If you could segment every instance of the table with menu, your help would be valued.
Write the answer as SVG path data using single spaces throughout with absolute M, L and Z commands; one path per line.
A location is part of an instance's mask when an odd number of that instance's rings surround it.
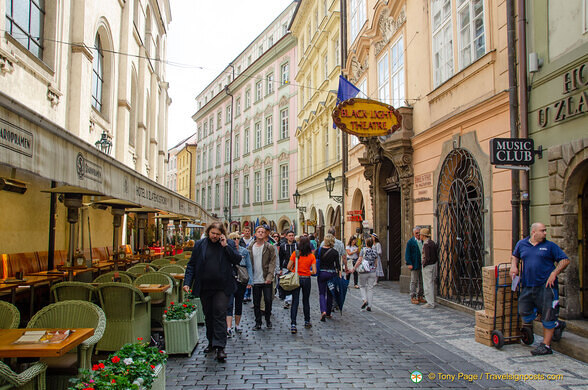
M 57 329 L 54 328 L 50 329 L 0 329 L 0 358 L 29 357 L 57 357 L 62 356 L 83 342 L 94 334 L 94 328 Z

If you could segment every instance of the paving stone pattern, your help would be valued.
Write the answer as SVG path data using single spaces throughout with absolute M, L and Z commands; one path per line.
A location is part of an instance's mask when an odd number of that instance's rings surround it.
M 308 388 L 369 389 L 449 388 L 498 389 L 588 389 L 588 365 L 558 353 L 545 357 L 530 356 L 530 347 L 522 345 L 507 345 L 500 351 L 474 342 L 474 318 L 467 314 L 439 305 L 431 311 L 411 304 L 407 294 L 401 294 L 396 282 L 380 282 L 375 288 L 373 312 L 360 311 L 361 300 L 358 290 L 350 288 L 342 316 L 338 311 L 324 323 L 319 322 L 318 290 L 315 279 L 312 280 L 311 315 L 313 328 L 305 330 L 301 306 L 298 317 L 298 334 L 290 334 L 290 310 L 284 310 L 280 299 L 274 299 L 273 329 L 252 330 L 254 317 L 251 303 L 244 305 L 242 322 L 244 332 L 227 342 L 227 362 L 220 363 L 201 352 L 207 344 L 204 327 L 200 327 L 200 342 L 191 358 L 180 356 L 170 356 L 167 368 L 167 389 L 304 389 Z M 551 381 L 490 380 L 485 374 L 564 374 L 563 380 Z M 413 383 L 410 378 L 412 372 L 417 370 L 424 375 L 421 383 Z M 477 375 L 480 379 L 469 381 L 456 377 L 460 374 Z

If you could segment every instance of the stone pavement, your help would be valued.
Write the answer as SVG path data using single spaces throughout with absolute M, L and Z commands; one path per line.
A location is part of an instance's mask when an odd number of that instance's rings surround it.
M 467 314 L 439 305 L 432 311 L 410 304 L 408 294 L 400 294 L 397 282 L 380 282 L 375 288 L 373 312 L 360 311 L 361 300 L 359 290 L 350 288 L 342 315 L 337 312 L 325 323 L 319 322 L 318 289 L 313 278 L 311 304 L 312 329 L 303 329 L 302 306 L 299 310 L 297 335 L 290 334 L 289 310 L 283 310 L 281 300 L 274 300 L 273 321 L 274 328 L 253 332 L 253 312 L 251 303 L 244 305 L 242 324 L 245 330 L 242 334 L 228 341 L 227 348 L 228 358 L 225 363 L 219 363 L 201 352 L 207 344 L 204 328 L 200 327 L 200 342 L 191 358 L 176 356 L 170 357 L 167 368 L 167 389 L 281 389 L 327 388 L 400 389 L 413 388 L 588 389 L 588 365 L 556 352 L 552 356 L 534 357 L 529 354 L 532 347 L 522 345 L 507 345 L 500 350 L 474 342 L 474 318 Z M 514 375 L 536 375 L 553 376 L 553 378 L 522 380 Z M 411 382 L 411 374 L 414 370 L 423 373 L 423 380 L 419 383 Z M 502 380 L 498 379 L 490 375 L 503 375 Z M 536 337 L 536 345 L 541 339 Z

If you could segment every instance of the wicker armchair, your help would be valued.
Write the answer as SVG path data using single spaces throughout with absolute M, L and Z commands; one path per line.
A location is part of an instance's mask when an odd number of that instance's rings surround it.
M 104 274 L 100 275 L 93 280 L 94 283 L 109 283 L 113 281 L 115 271 L 111 271 Z M 130 275 L 123 271 L 118 271 L 120 279 L 121 279 L 121 283 L 128 284 L 132 284 L 133 282 L 134 277 L 130 276 Z
M 183 259 L 176 261 L 176 263 L 174 264 L 179 265 L 185 267 L 187 266 L 190 260 L 191 259 Z
M 69 300 L 48 305 L 35 314 L 27 324 L 27 328 L 95 328 L 94 335 L 82 342 L 78 348 L 79 352 L 79 368 L 84 369 L 90 369 L 92 350 L 96 344 L 101 340 L 105 332 L 106 324 L 106 319 L 105 314 L 101 308 L 90 302 L 75 300 Z M 46 361 L 50 367 L 56 366 L 63 367 L 64 360 L 78 359 L 74 350 L 61 358 L 48 358 Z M 62 359 L 68 355 L 70 359 Z
M 127 269 L 126 272 L 135 276 L 135 278 L 146 273 L 153 272 L 157 271 L 157 268 L 153 267 L 149 264 L 137 264 Z
M 131 285 L 123 283 L 113 283 L 111 282 L 102 284 L 97 287 L 100 304 L 106 315 L 107 323 L 104 336 L 96 346 L 96 351 L 115 351 L 121 348 L 124 344 L 136 342 L 137 338 L 141 337 L 145 340 L 149 340 L 151 335 L 151 298 L 145 295 L 138 289 Z
M 183 289 L 182 291 L 183 280 L 174 279 L 171 273 L 176 273 L 181 274 L 185 273 L 185 268 L 179 265 L 173 264 L 175 265 L 167 265 L 160 268 L 159 271 L 169 275 L 172 280 L 174 284 L 176 300 L 183 301 Z
M 17 307 L 9 303 L 4 301 L 0 301 L 0 329 L 7 329 L 18 328 L 20 323 L 20 313 Z
M 87 283 L 72 281 L 66 281 L 53 285 L 50 290 L 50 293 L 53 297 L 55 302 L 58 302 L 70 300 L 78 300 L 92 302 L 96 291 L 95 287 Z
M 151 319 L 161 324 L 162 323 L 163 311 L 173 302 L 178 300 L 172 278 L 166 274 L 158 272 L 149 272 L 138 277 L 133 284 L 138 287 L 141 284 L 161 284 L 163 285 L 168 284 L 170 285 L 169 289 L 162 293 L 149 293 L 151 300 Z
M 46 374 L 47 364 L 40 362 L 36 362 L 23 372 L 18 374 L 11 370 L 9 366 L 0 361 L 0 389 L 35 390 L 46 390 Z
M 150 265 L 152 265 L 159 266 L 159 267 L 171 264 L 171 260 L 167 258 L 159 258 L 161 259 L 156 259 L 151 262 Z

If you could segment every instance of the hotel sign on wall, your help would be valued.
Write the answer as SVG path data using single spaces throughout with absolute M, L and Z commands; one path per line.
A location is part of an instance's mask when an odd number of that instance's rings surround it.
M 358 98 L 353 98 L 341 102 L 333 111 L 332 117 L 336 126 L 344 132 L 361 137 L 366 137 L 385 136 L 393 133 L 401 127 L 401 116 L 397 110 L 391 106 L 377 101 Z

